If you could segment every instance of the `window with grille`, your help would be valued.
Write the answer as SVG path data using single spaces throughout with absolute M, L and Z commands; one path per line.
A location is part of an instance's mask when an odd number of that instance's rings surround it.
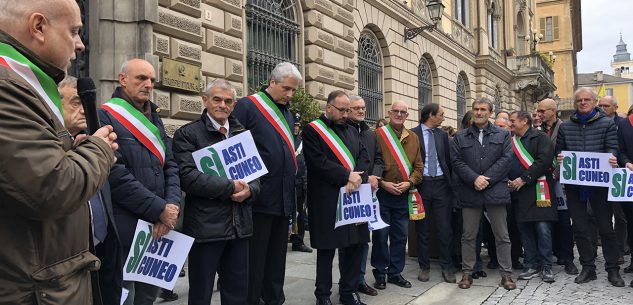
M 252 92 L 262 84 L 268 81 L 270 73 L 279 62 L 290 62 L 299 67 L 298 50 L 298 40 L 299 26 L 296 21 L 295 12 L 295 0 L 248 0 L 246 6 L 246 13 L 248 36 L 247 47 L 248 91 Z
M 463 79 L 461 75 L 458 75 L 456 87 L 456 104 L 457 120 L 458 124 L 460 124 L 463 117 L 464 117 L 466 106 L 466 99 L 465 84 Z
M 362 32 L 359 38 L 358 55 L 358 81 L 359 95 L 366 101 L 366 120 L 370 125 L 376 122 L 383 117 L 383 76 L 382 57 L 379 44 L 377 40 L 373 34 L 366 32 Z
M 426 59 L 423 56 L 420 60 L 418 74 L 418 110 L 420 110 L 427 104 L 432 102 L 432 78 L 430 65 Z

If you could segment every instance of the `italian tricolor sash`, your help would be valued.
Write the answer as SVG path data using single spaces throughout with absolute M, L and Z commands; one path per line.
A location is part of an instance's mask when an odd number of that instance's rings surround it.
M 165 156 L 165 145 L 161 138 L 159 129 L 144 115 L 137 109 L 125 100 L 118 98 L 113 98 L 100 107 L 106 110 L 118 121 L 126 128 L 151 152 L 160 160 L 161 166 L 164 166 Z
M 633 114 L 628 117 L 629 118 L 629 122 L 630 122 L 632 126 L 633 124 Z
M 321 120 L 318 119 L 308 124 L 313 127 L 321 137 L 336 156 L 341 164 L 349 171 L 353 171 L 355 167 L 355 161 L 350 151 L 349 150 L 337 134 Z
M 32 86 L 38 94 L 46 103 L 63 126 L 64 124 L 63 113 L 61 99 L 55 82 L 52 77 L 46 74 L 41 68 L 34 64 L 12 46 L 4 43 L 0 43 L 0 65 L 12 70 Z
M 383 138 L 391 154 L 394 158 L 405 181 L 409 179 L 413 168 L 397 136 L 389 124 L 379 128 L 379 132 Z M 409 193 L 408 199 L 409 211 L 410 220 L 420 220 L 425 218 L 425 211 L 421 196 L 415 187 L 412 187 Z
M 536 199 L 537 207 L 550 207 L 551 203 L 549 187 L 545 176 L 542 176 L 537 179 L 536 188 Z M 528 170 L 533 163 L 534 159 L 523 145 L 518 136 L 514 136 L 512 139 L 513 149 L 515 154 L 518 158 L 522 165 Z
M 294 147 L 294 138 L 291 132 L 291 130 L 285 118 L 278 108 L 265 93 L 261 91 L 248 97 L 253 102 L 263 115 L 280 135 L 286 143 L 295 163 L 295 168 L 297 168 L 297 162 Z

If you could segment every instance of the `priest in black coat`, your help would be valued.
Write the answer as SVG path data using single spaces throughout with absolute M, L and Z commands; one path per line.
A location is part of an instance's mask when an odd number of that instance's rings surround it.
M 356 291 L 358 286 L 362 245 L 369 241 L 369 233 L 367 223 L 346 225 L 335 229 L 336 210 L 340 187 L 345 187 L 350 191 L 355 189 L 362 183 L 367 181 L 367 174 L 369 163 L 367 152 L 360 140 L 358 132 L 349 127 L 346 123 L 347 117 L 350 111 L 350 101 L 348 95 L 343 91 L 338 90 L 329 93 L 325 114 L 319 118 L 323 123 L 334 131 L 349 150 L 356 163 L 353 171 L 348 170 L 339 160 L 323 138 L 311 124 L 307 125 L 303 130 L 304 150 L 307 168 L 307 196 L 311 246 L 317 249 L 317 271 L 315 295 L 317 299 L 317 304 L 331 304 L 330 300 L 332 281 L 332 263 L 336 248 L 344 249 L 341 259 L 341 278 L 339 283 L 340 300 L 343 305 L 363 305 Z

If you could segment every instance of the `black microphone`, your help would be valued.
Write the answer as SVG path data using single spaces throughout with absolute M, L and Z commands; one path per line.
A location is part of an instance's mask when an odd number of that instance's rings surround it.
M 88 77 L 83 78 L 79 78 L 77 82 L 77 92 L 83 106 L 84 111 L 88 128 L 89 135 L 95 132 L 100 128 L 100 124 L 96 108 L 96 88 L 94 83 L 92 79 Z

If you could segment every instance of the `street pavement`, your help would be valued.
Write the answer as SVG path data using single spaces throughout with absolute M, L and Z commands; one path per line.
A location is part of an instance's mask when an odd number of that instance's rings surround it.
M 556 282 L 550 284 L 542 282 L 539 277 L 526 281 L 517 279 L 519 271 L 514 271 L 513 278 L 517 283 L 517 289 L 508 291 L 499 286 L 500 278 L 498 270 L 485 269 L 489 277 L 474 280 L 473 286 L 469 289 L 459 289 L 456 284 L 451 284 L 441 281 L 441 271 L 436 261 L 432 261 L 431 280 L 424 283 L 417 280 L 418 267 L 416 258 L 407 257 L 406 264 L 403 276 L 412 283 L 412 288 L 406 289 L 388 283 L 386 290 L 379 290 L 378 296 L 372 297 L 361 294 L 362 301 L 369 305 L 400 305 L 463 304 L 474 305 L 537 304 L 552 305 L 559 304 L 616 305 L 633 304 L 633 289 L 629 285 L 633 279 L 633 274 L 622 274 L 627 286 L 620 288 L 611 286 L 607 281 L 600 247 L 596 263 L 598 279 L 589 283 L 580 285 L 573 282 L 574 276 L 566 275 L 562 266 L 554 266 Z M 316 251 L 309 253 L 294 252 L 289 250 L 287 254 L 286 275 L 284 289 L 287 305 L 308 305 L 315 304 L 314 292 L 316 272 Z M 178 301 L 164 302 L 159 298 L 154 304 L 169 305 L 187 305 L 188 278 L 180 278 L 174 290 L 180 296 Z M 333 267 L 333 277 L 334 285 L 331 298 L 333 304 L 341 304 L 338 300 L 338 260 L 335 256 Z M 374 282 L 371 273 L 371 265 L 368 261 L 366 279 L 370 286 Z M 219 291 L 214 290 L 212 304 L 221 304 Z M 485 267 L 488 258 L 483 248 L 482 253 Z M 628 265 L 630 257 L 625 256 L 627 263 L 623 267 Z M 461 273 L 457 272 L 457 280 L 461 279 Z M 576 263 L 579 267 L 576 253 Z M 310 238 L 306 237 L 306 243 Z

